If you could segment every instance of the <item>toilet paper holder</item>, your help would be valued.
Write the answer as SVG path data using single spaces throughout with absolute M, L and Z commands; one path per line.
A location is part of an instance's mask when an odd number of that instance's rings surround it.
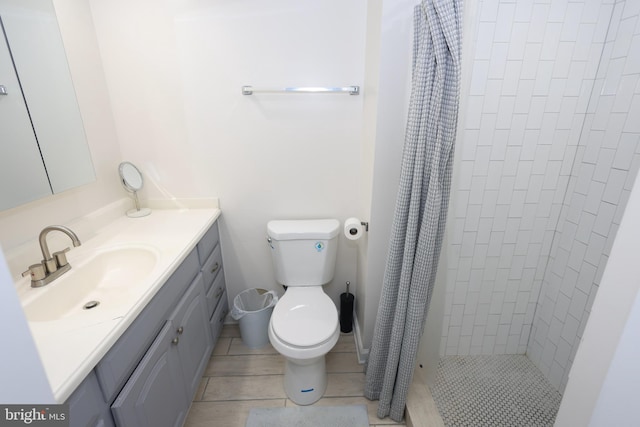
M 368 232 L 369 230 L 369 222 L 362 221 L 361 224 L 361 225 L 365 227 L 365 231 Z

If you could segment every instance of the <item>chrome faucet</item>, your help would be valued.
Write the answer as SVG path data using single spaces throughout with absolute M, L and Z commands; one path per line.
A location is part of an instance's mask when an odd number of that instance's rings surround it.
M 54 225 L 43 228 L 39 236 L 39 242 L 41 250 L 44 259 L 38 264 L 31 265 L 28 270 L 22 273 L 22 277 L 31 276 L 31 287 L 40 287 L 49 283 L 71 269 L 71 267 L 66 258 L 66 253 L 71 249 L 68 247 L 63 250 L 55 252 L 51 255 L 46 239 L 49 232 L 54 231 L 60 231 L 66 234 L 71 240 L 74 247 L 79 247 L 81 243 L 78 237 L 72 230 L 64 226 Z

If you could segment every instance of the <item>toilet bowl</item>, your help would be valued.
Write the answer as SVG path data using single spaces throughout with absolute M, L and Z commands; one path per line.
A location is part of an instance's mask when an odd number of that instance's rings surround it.
M 325 363 L 325 356 L 335 345 L 340 335 L 338 316 L 335 304 L 324 292 L 320 285 L 310 287 L 297 287 L 289 288 L 275 306 L 270 320 L 268 332 L 270 341 L 273 347 L 286 358 L 284 387 L 286 395 L 297 405 L 309 405 L 320 399 L 326 390 L 327 382 Z

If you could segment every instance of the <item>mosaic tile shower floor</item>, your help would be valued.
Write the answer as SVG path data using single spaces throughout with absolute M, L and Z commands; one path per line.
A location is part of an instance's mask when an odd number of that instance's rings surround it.
M 497 356 L 449 356 L 441 359 L 432 392 L 435 401 L 445 426 L 471 426 L 476 427 L 515 426 L 552 426 L 560 404 L 561 395 L 546 379 L 525 355 L 499 355 Z

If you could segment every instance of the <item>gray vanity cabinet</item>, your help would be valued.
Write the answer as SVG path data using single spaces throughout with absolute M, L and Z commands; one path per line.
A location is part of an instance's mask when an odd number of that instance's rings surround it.
M 117 424 L 121 426 L 155 427 L 166 426 L 181 426 L 210 355 L 213 347 L 205 298 L 202 274 L 198 274 L 151 346 L 112 406 L 112 412 Z
M 68 400 L 72 427 L 157 427 L 180 427 L 183 423 L 225 319 L 228 307 L 217 224 L 215 222 L 154 297 Z
M 92 371 L 84 380 L 81 384 L 67 401 L 69 408 L 69 427 L 115 427 L 110 408 L 110 405 L 106 402 L 102 393 L 95 373 Z

